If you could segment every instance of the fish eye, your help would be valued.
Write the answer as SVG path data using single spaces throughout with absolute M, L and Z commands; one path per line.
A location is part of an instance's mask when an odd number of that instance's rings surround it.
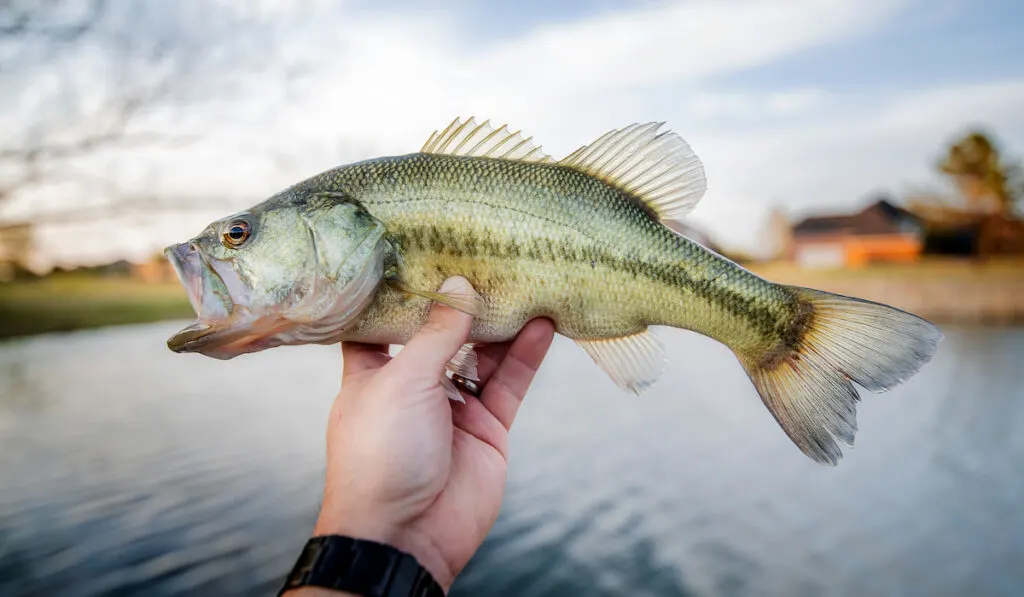
M 251 227 L 247 222 L 241 220 L 230 223 L 224 230 L 223 235 L 223 243 L 229 247 L 238 247 L 248 239 L 251 233 Z

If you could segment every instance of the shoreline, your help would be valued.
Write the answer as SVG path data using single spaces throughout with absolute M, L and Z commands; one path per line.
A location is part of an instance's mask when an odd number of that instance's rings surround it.
M 36 280 L 0 283 L 0 340 L 110 326 L 155 322 L 164 320 L 194 318 L 194 313 L 183 288 L 176 282 L 149 282 L 129 277 L 108 277 L 62 274 Z
M 982 263 L 965 260 L 932 260 L 907 265 L 876 265 L 860 269 L 808 270 L 783 262 L 748 264 L 743 267 L 773 282 L 803 286 L 887 304 L 915 314 L 938 324 L 952 324 L 1006 326 L 1024 325 L 1024 260 L 989 261 Z M 177 281 L 150 282 L 130 277 L 104 277 L 63 274 L 41 279 L 0 284 L 0 340 L 56 332 L 64 332 L 110 326 L 194 318 L 194 313 L 183 289 Z
M 938 324 L 1024 325 L 1024 260 L 994 261 L 982 264 L 963 260 L 937 260 L 902 266 L 878 266 L 861 269 L 825 270 L 805 270 L 786 263 L 769 263 L 747 268 L 773 282 L 803 286 L 886 304 L 909 312 Z

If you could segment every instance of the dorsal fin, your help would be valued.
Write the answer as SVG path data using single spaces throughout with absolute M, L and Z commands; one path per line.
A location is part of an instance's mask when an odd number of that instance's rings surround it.
M 485 157 L 532 162 L 554 162 L 552 158 L 543 151 L 541 147 L 532 143 L 532 137 L 524 138 L 521 131 L 511 132 L 506 124 L 497 129 L 492 127 L 489 120 L 479 124 L 471 117 L 467 120 L 458 117 L 442 131 L 435 131 L 421 149 L 422 153 Z
M 703 165 L 685 141 L 672 131 L 657 132 L 663 125 L 663 121 L 641 124 L 633 124 L 622 129 L 610 131 L 592 143 L 582 147 L 557 163 L 588 173 L 636 197 L 650 207 L 662 221 L 677 220 L 693 209 L 706 190 L 706 182 Z

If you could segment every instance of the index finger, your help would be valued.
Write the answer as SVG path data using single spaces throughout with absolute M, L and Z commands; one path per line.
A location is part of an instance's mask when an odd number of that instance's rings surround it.
M 480 399 L 483 404 L 502 424 L 506 429 L 510 430 L 520 405 L 536 374 L 553 340 L 555 325 L 548 319 L 534 319 L 524 326 L 509 348 L 507 353 L 486 385 Z

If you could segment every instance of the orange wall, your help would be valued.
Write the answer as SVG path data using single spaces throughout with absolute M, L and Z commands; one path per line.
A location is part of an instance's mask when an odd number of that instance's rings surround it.
M 842 252 L 843 265 L 850 267 L 862 266 L 872 262 L 913 262 L 919 258 L 922 248 L 922 241 L 911 235 L 892 234 L 892 235 L 857 236 L 848 235 L 828 236 L 794 239 L 791 255 L 795 256 L 801 247 L 840 247 Z
M 888 235 L 884 236 L 860 237 L 848 237 L 843 241 L 847 266 L 861 266 L 873 261 L 904 262 L 912 262 L 917 260 L 921 251 L 921 242 L 913 237 L 898 235 Z

